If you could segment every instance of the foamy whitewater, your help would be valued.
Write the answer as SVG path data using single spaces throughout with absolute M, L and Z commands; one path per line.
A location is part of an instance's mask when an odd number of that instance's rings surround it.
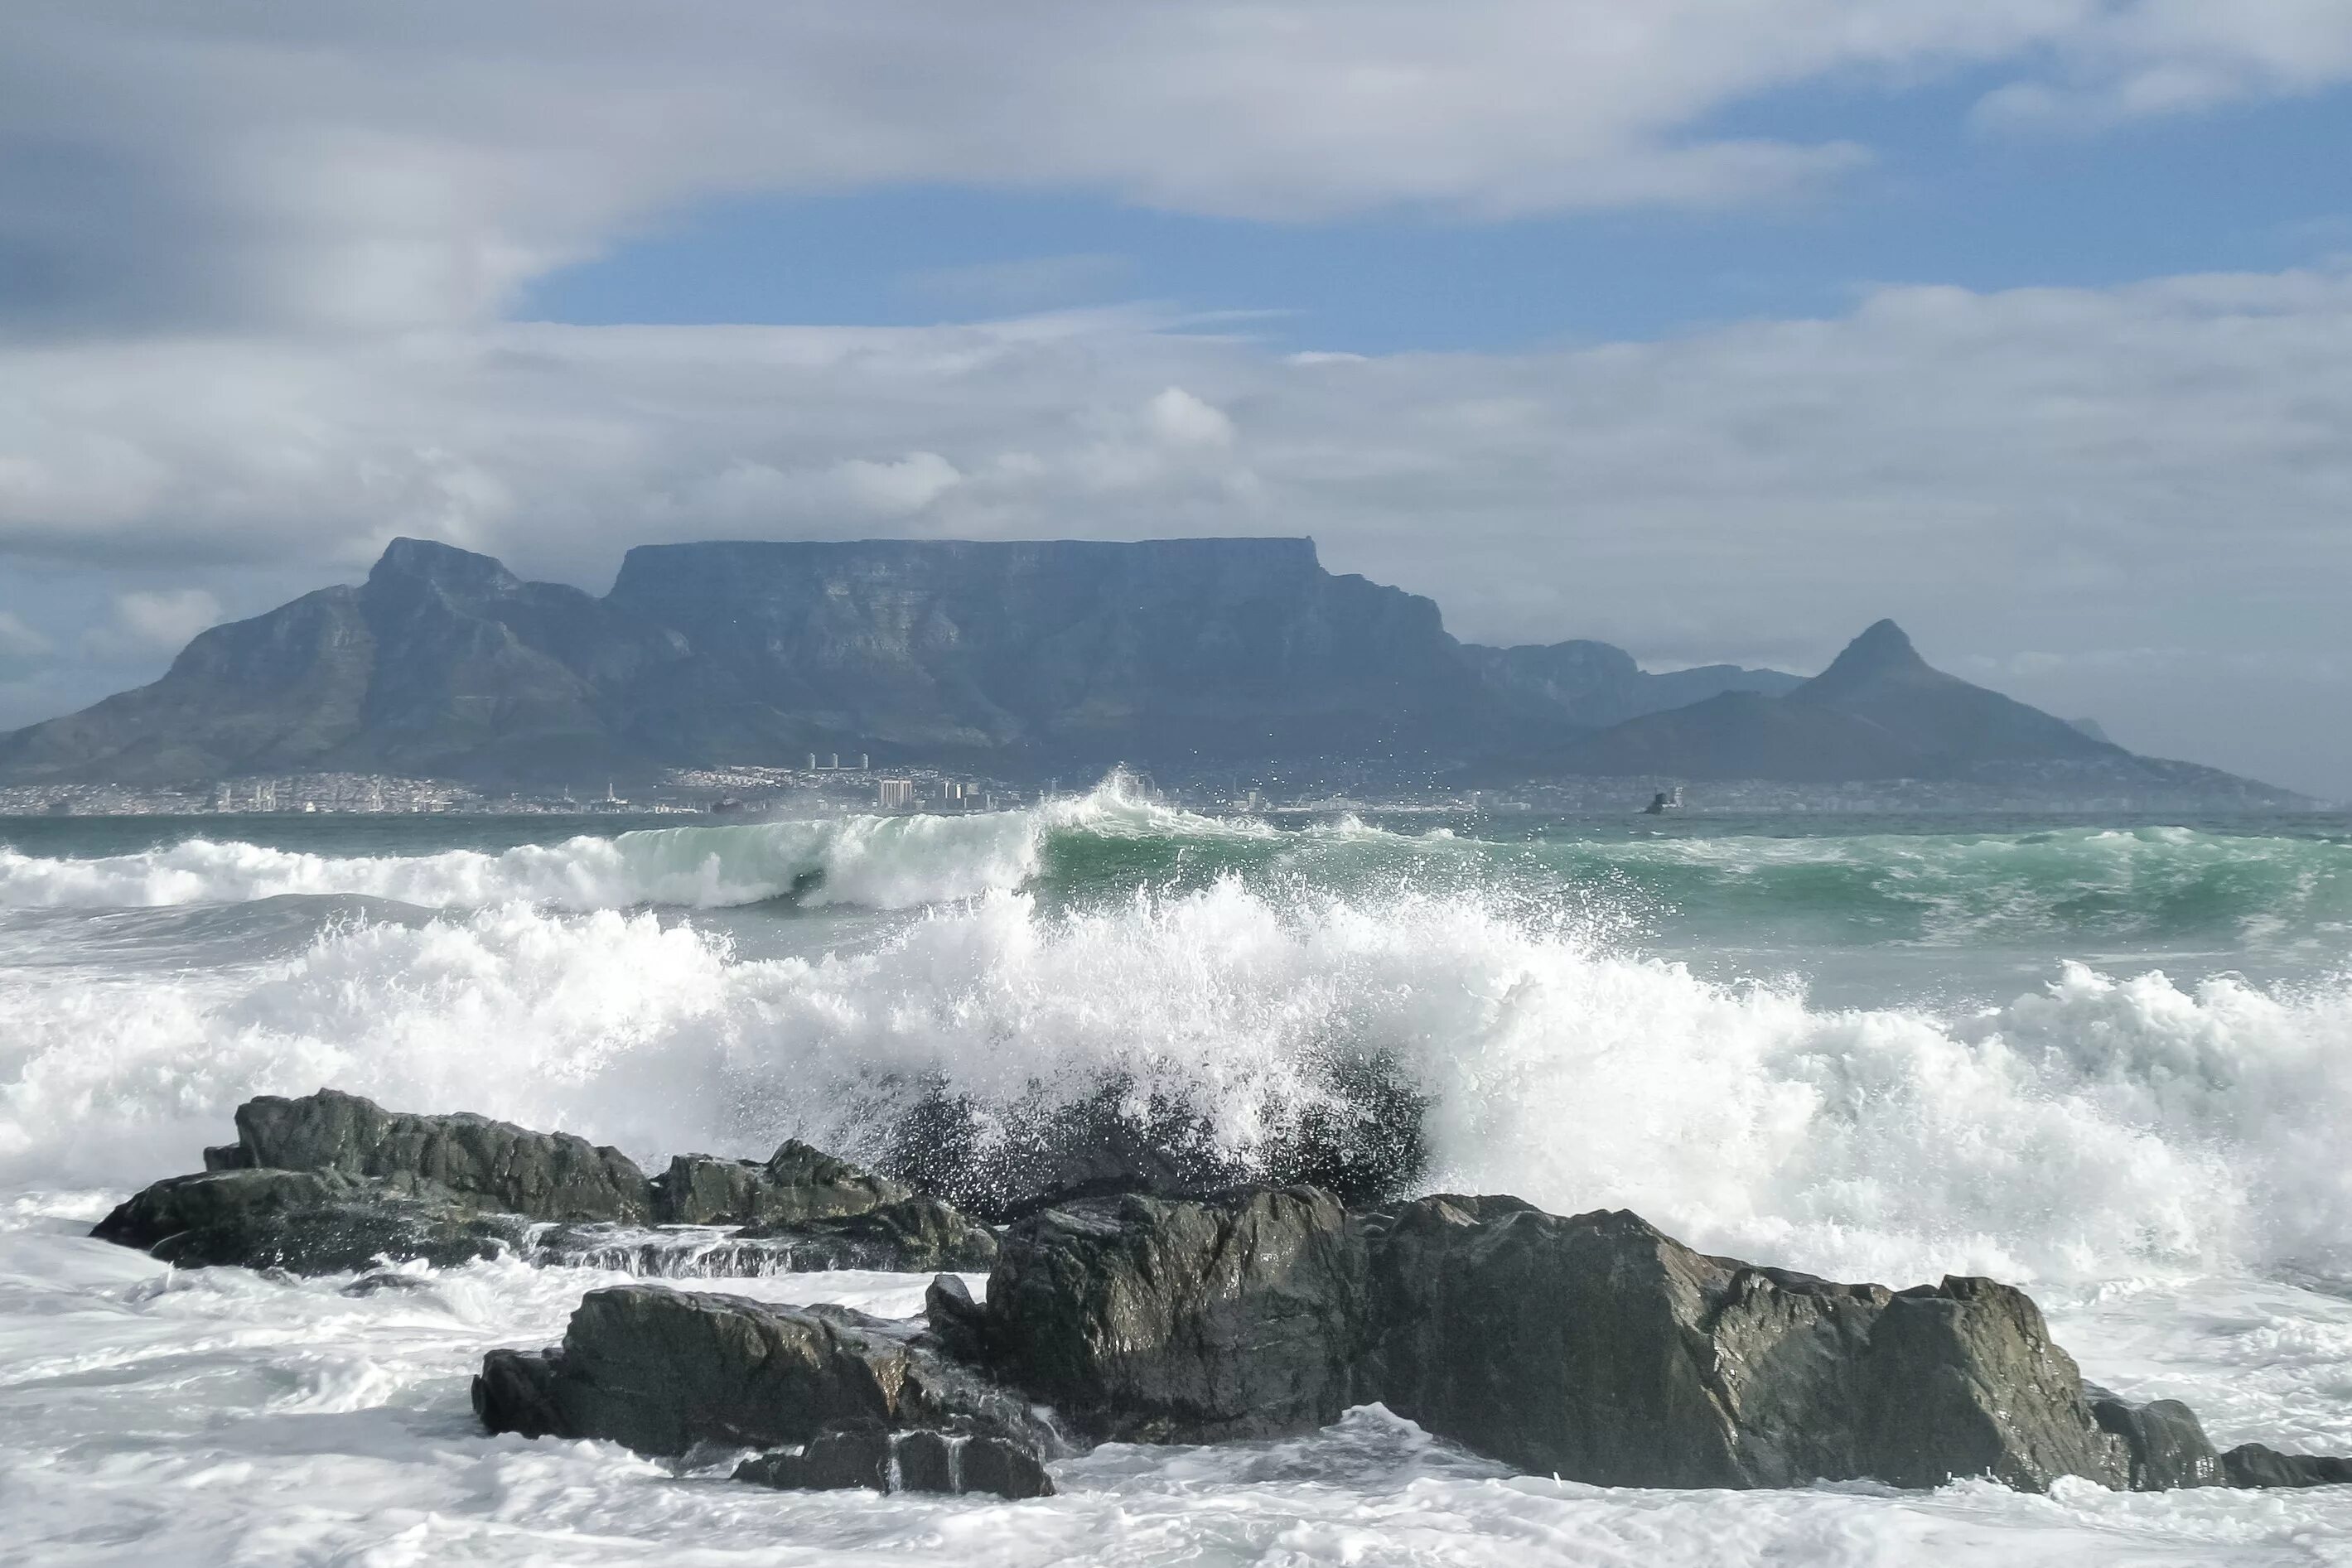
M 414 1111 L 476 1110 L 618 1144 L 642 1160 L 688 1149 L 762 1155 L 785 1135 L 868 1155 L 908 1083 L 941 1080 L 986 1098 L 1087 1091 L 1109 1072 L 1192 1098 L 1244 1160 L 1347 1059 L 1377 1058 L 1430 1096 L 1431 1189 L 1512 1192 L 1561 1212 L 1626 1206 L 1709 1251 L 1901 1286 L 1950 1272 L 1990 1272 L 2032 1289 L 2088 1375 L 2132 1397 L 2187 1399 L 2219 1443 L 2352 1451 L 2352 821 L 2308 817 L 2164 823 L 1861 819 L 1208 819 L 1132 800 L 1116 787 L 1018 813 L 675 826 L 367 819 L 0 822 L 0 1563 L 2352 1563 L 2352 1490 L 2021 1496 L 1974 1482 L 1919 1495 L 1848 1485 L 1782 1493 L 1615 1491 L 1508 1474 L 1371 1408 L 1307 1439 L 1208 1448 L 1107 1448 L 1054 1467 L 1062 1496 L 1040 1502 L 769 1492 L 592 1445 L 481 1437 L 466 1390 L 485 1348 L 552 1341 L 594 1271 L 478 1264 L 364 1295 L 228 1269 L 178 1272 L 84 1233 L 130 1189 L 196 1166 L 246 1097 L 335 1085 Z M 919 1307 L 919 1277 L 818 1273 L 709 1287 L 903 1314 Z

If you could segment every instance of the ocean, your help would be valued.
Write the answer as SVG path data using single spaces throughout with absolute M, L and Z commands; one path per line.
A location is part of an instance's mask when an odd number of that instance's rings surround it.
M 992 1104 L 1123 1092 L 1181 1097 L 1244 1165 L 1333 1091 L 1336 1063 L 1374 1061 L 1426 1097 L 1423 1189 L 1512 1193 L 1560 1212 L 1627 1207 L 1707 1251 L 1891 1285 L 1986 1272 L 2028 1287 L 2088 1376 L 2132 1397 L 2186 1399 L 2220 1443 L 2352 1452 L 2352 816 L 2120 820 L 1867 816 L 1197 815 L 1138 799 L 1116 783 L 1017 812 L 674 826 L 678 820 L 295 817 L 0 820 L 0 1563 L 227 1564 L 1402 1563 L 2352 1563 L 2352 1491 L 2015 1494 L 1976 1481 L 1920 1494 L 1853 1484 L 1750 1493 L 1608 1490 L 1510 1473 L 1370 1407 L 1301 1439 L 1206 1448 L 1105 1448 L 1054 1467 L 1061 1496 L 1039 1502 L 769 1492 L 596 1445 L 481 1436 L 467 1387 L 485 1349 L 553 1341 L 581 1291 L 618 1276 L 503 1261 L 412 1273 L 404 1290 L 166 1266 L 85 1235 L 131 1189 L 197 1166 L 244 1098 L 337 1086 L 408 1111 L 477 1111 L 616 1144 L 643 1161 L 688 1150 L 762 1156 L 787 1135 L 871 1157 L 908 1084 L 946 1084 Z M 684 1286 L 913 1312 L 920 1277 L 805 1273 Z

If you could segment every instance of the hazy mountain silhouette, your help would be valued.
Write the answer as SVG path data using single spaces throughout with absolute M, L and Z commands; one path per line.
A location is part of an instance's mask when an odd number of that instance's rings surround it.
M 2213 771 L 2140 759 L 2048 715 L 1929 668 L 1891 622 L 1874 626 L 1813 680 L 1728 665 L 1652 674 L 1622 650 L 1591 641 L 1495 650 L 1456 642 L 1428 599 L 1322 569 L 1308 539 L 1241 538 L 1109 542 L 871 541 L 674 544 L 631 550 L 609 595 L 520 580 L 490 558 L 425 540 L 394 540 L 361 586 L 322 589 L 254 619 L 206 630 L 154 684 L 0 737 L 0 779 L 176 782 L 294 770 L 381 771 L 493 781 L 542 781 L 726 762 L 796 766 L 813 750 L 1034 773 L 1127 761 L 1159 766 L 1345 758 L 1483 771 L 1807 780 L 2047 778 L 2058 787 L 2160 779 L 2180 788 L 2253 788 Z
M 1641 716 L 1571 743 L 1548 758 L 1549 765 L 1569 774 L 1711 780 L 1749 779 L 1814 783 L 1901 779 L 2042 786 L 2055 789 L 2143 790 L 2293 799 L 2289 794 L 2196 765 L 2139 757 L 2074 724 L 1929 666 L 1895 622 L 1882 619 L 1855 638 L 1822 673 L 1778 696 L 1734 691 L 1669 711 Z

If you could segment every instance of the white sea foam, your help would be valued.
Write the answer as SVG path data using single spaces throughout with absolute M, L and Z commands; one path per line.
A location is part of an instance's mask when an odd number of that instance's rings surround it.
M 1617 949 L 1605 928 L 1523 894 L 1236 876 L 1073 901 L 1030 891 L 1057 823 L 1107 835 L 1270 837 L 1099 796 L 993 818 L 899 820 L 728 828 L 502 856 L 330 861 L 301 888 L 199 861 L 47 862 L 9 891 L 20 907 L 206 904 L 290 892 L 357 892 L 445 912 L 341 919 L 300 946 L 196 961 L 189 914 L 88 916 L 132 945 L 169 925 L 173 960 L 61 966 L 13 951 L 0 993 L 0 1563 L 235 1564 L 888 1563 L 2277 1563 L 2318 1562 L 2352 1531 L 2352 1489 L 2124 1496 L 2071 1484 L 2042 1499 L 1973 1483 L 1895 1497 L 1864 1486 L 1772 1493 L 1612 1491 L 1506 1474 L 1371 1410 L 1297 1441 L 1192 1450 L 1112 1446 L 1055 1467 L 1062 1497 L 1038 1503 L 765 1492 L 591 1445 L 484 1438 L 468 1415 L 466 1383 L 485 1348 L 550 1342 L 595 1272 L 478 1264 L 362 1297 L 230 1269 L 178 1272 L 84 1235 L 112 1194 L 193 1166 L 247 1095 L 339 1085 L 407 1109 L 479 1110 L 615 1142 L 642 1157 L 695 1147 L 755 1155 L 789 1134 L 855 1147 L 892 1082 L 933 1073 L 982 1095 L 1093 1084 L 1108 1070 L 1190 1093 L 1243 1155 L 1266 1135 L 1269 1108 L 1324 1093 L 1318 1064 L 1335 1051 L 1384 1055 L 1431 1095 L 1435 1186 L 1515 1192 L 1559 1210 L 1626 1205 L 1707 1249 L 1895 1284 L 1964 1270 L 2030 1282 L 2087 1372 L 2135 1397 L 2185 1397 L 2221 1440 L 2352 1451 L 2352 1301 L 2291 1281 L 2352 1273 L 2352 982 L 2283 987 L 2057 964 L 2028 993 L 1986 1009 L 1823 1009 L 1794 988 L 1720 985 Z M 642 908 L 772 896 L 814 864 L 834 898 L 906 913 L 789 923 L 853 935 L 799 957 L 747 957 L 713 925 L 763 922 Z M 910 1312 L 921 1278 L 803 1275 L 724 1289 Z M 1340 823 L 1324 842 L 1380 836 Z
M 1244 1156 L 1269 1134 L 1269 1111 L 1324 1093 L 1318 1065 L 1335 1051 L 1386 1057 L 1428 1093 L 1438 1184 L 1516 1194 L 1559 1210 L 1629 1206 L 1699 1244 L 1821 1271 L 1913 1278 L 1948 1269 L 2037 1281 L 2254 1263 L 2352 1269 L 2352 1179 L 2336 1154 L 2352 1126 L 2352 986 L 2274 993 L 2227 977 L 2183 988 L 2153 973 L 2120 978 L 2066 965 L 2035 995 L 1957 1019 L 1897 1009 L 1824 1012 L 1791 990 L 1706 983 L 1675 966 L 1612 956 L 1569 924 L 1532 922 L 1457 896 L 1280 902 L 1229 878 L 1192 892 L 1140 893 L 1113 907 L 1046 913 L 1026 894 L 997 892 L 916 917 L 859 950 L 747 963 L 720 936 L 641 913 L 560 914 L 517 904 L 414 925 L 366 924 L 328 932 L 293 963 L 100 985 L 19 975 L 0 994 L 0 1183 L 122 1185 L 187 1166 L 243 1097 L 334 1084 L 416 1110 L 473 1109 L 592 1134 L 647 1155 L 694 1146 L 758 1153 L 789 1134 L 857 1148 L 877 1085 L 934 1073 L 977 1095 L 1014 1096 L 1034 1082 L 1087 1088 L 1112 1069 L 1190 1095 Z

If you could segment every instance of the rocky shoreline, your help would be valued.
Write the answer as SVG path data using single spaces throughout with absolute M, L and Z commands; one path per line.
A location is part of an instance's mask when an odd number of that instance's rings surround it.
M 1974 1476 L 2039 1492 L 2069 1475 L 2120 1490 L 2352 1483 L 2352 1458 L 2284 1454 L 2255 1443 L 2217 1454 L 2191 1410 L 2171 1400 L 2135 1406 L 2085 1382 L 2028 1296 L 1996 1281 L 1954 1277 L 1906 1290 L 1840 1282 L 1696 1253 L 1624 1210 L 1555 1216 L 1511 1197 L 1451 1196 L 1349 1204 L 1318 1186 L 1236 1186 L 1212 1193 L 1090 1192 L 1035 1205 L 999 1230 L 910 1186 L 792 1142 L 764 1163 L 683 1155 L 651 1177 L 616 1150 L 467 1114 L 416 1116 L 327 1090 L 240 1106 L 236 1144 L 207 1151 L 205 1172 L 155 1183 L 112 1211 L 92 1233 L 173 1262 L 339 1274 L 415 1259 L 443 1266 L 494 1256 L 718 1276 L 845 1268 L 936 1273 L 923 1318 L 887 1322 L 835 1306 L 789 1307 L 640 1281 L 586 1292 L 558 1346 L 489 1353 L 473 1391 L 488 1431 L 612 1441 L 664 1458 L 736 1458 L 737 1479 L 773 1486 L 1050 1495 L 1046 1460 L 1097 1442 L 1198 1443 L 1297 1435 L 1373 1402 L 1468 1448 L 1527 1470 L 1608 1486 L 1758 1488 L 1864 1479 L 1915 1489 Z M 976 1301 L 957 1275 L 985 1270 L 988 1292 Z

